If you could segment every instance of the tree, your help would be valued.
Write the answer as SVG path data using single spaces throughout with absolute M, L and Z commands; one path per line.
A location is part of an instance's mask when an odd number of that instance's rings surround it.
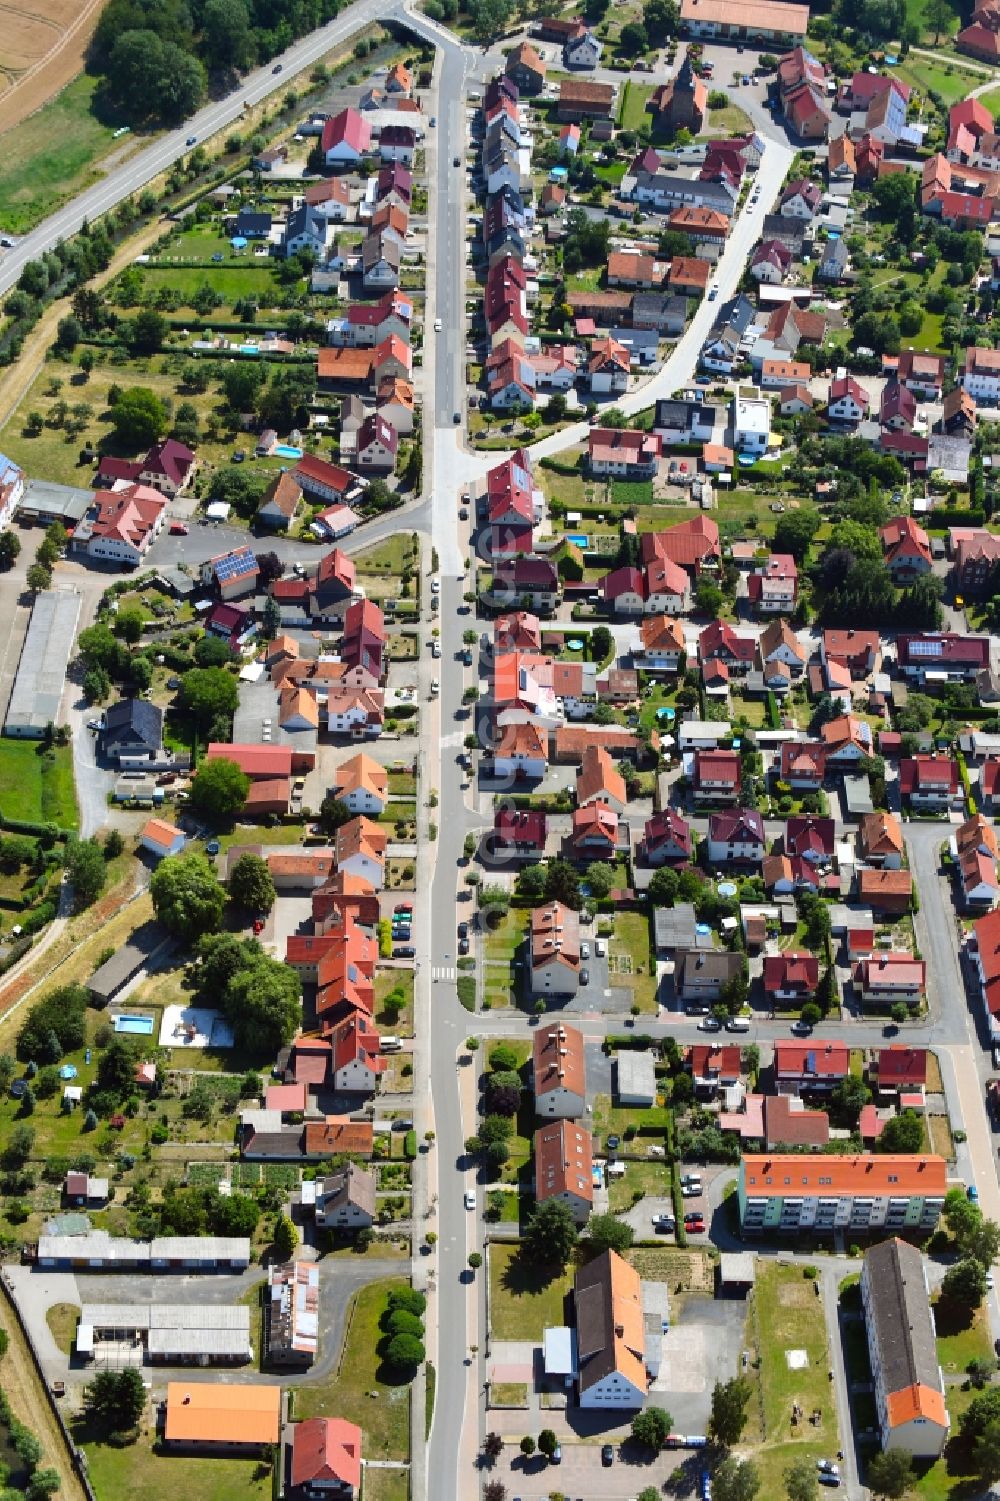
M 556 900 L 575 910 L 579 910 L 581 903 L 579 888 L 579 876 L 574 866 L 564 859 L 555 859 L 548 862 L 546 874 L 545 897 L 547 901 Z
M 731 1447 L 739 1441 L 746 1423 L 747 1411 L 752 1395 L 750 1384 L 744 1377 L 736 1377 L 725 1383 L 716 1382 L 712 1396 L 710 1427 L 711 1436 L 722 1446 Z
M 35 1130 L 24 1122 L 14 1126 L 10 1132 L 2 1156 L 3 1166 L 8 1169 L 23 1167 L 30 1156 L 35 1143 Z
M 596 1251 L 613 1250 L 620 1255 L 631 1246 L 634 1238 L 632 1228 L 624 1221 L 611 1214 L 591 1216 L 588 1227 L 591 1244 Z
M 278 555 L 272 551 L 267 551 L 256 554 L 260 589 L 265 589 L 281 577 L 284 570 L 282 562 Z
M 247 7 L 243 0 L 206 0 L 202 13 L 202 47 L 206 62 L 210 68 L 226 71 L 232 70 L 243 71 L 253 63 L 256 53 L 256 42 L 250 23 Z
M 596 900 L 602 900 L 608 896 L 619 876 L 614 867 L 606 862 L 592 862 L 587 868 L 585 878 L 591 894 Z
M 494 1479 L 487 1481 L 483 1489 L 483 1501 L 506 1501 L 507 1493 L 506 1488 L 501 1481 Z M 499 1437 L 499 1435 L 487 1435 L 487 1441 L 494 1437 Z M 501 1437 L 501 1453 L 503 1442 Z
M 103 850 L 95 839 L 74 840 L 69 843 L 66 854 L 66 866 L 77 906 L 83 908 L 94 902 L 103 888 L 106 875 L 106 864 Z
M 114 628 L 115 634 L 128 644 L 136 644 L 141 639 L 144 623 L 144 617 L 141 609 L 134 607 L 126 607 L 121 609 L 115 619 Z
M 154 309 L 148 308 L 140 311 L 136 317 L 124 326 L 124 334 L 131 351 L 138 354 L 154 354 L 164 345 L 169 329 L 169 325 L 165 317 Z
M 229 876 L 229 897 L 239 906 L 248 912 L 261 913 L 269 912 L 274 905 L 276 893 L 268 864 L 264 858 L 248 852 L 239 857 Z
M 280 607 L 277 601 L 272 595 L 268 595 L 265 600 L 262 612 L 262 632 L 265 640 L 272 640 L 280 633 L 281 621 Z
M 351 820 L 354 816 L 349 806 L 341 799 L 337 797 L 332 793 L 327 793 L 319 808 L 319 821 L 325 834 L 332 835 L 343 825 Z
M 817 1472 L 813 1461 L 802 1459 L 787 1467 L 783 1473 L 788 1501 L 816 1501 L 818 1492 Z
M 724 596 L 720 586 L 708 579 L 700 581 L 695 594 L 695 606 L 697 611 L 714 619 L 718 617 L 722 610 L 724 603 Z
M 191 805 L 213 821 L 223 821 L 231 818 L 244 807 L 250 787 L 250 780 L 235 762 L 225 757 L 202 762 L 191 781 L 190 798 Z
M 51 569 L 39 562 L 35 562 L 27 568 L 26 581 L 28 589 L 34 593 L 38 593 L 46 590 L 50 587 L 52 580 Z
M 914 1154 L 921 1151 L 924 1139 L 924 1129 L 921 1117 L 915 1111 L 907 1109 L 887 1121 L 878 1140 L 878 1150 L 888 1153 Z
M 122 1037 L 115 1037 L 100 1055 L 94 1086 L 96 1092 L 120 1100 L 128 1096 L 134 1087 L 137 1058 L 137 1046 L 134 1040 Z
M 277 1220 L 272 1238 L 272 1249 L 276 1258 L 282 1262 L 290 1260 L 298 1241 L 294 1225 L 285 1215 L 280 1215 Z
M 862 1109 L 870 1100 L 871 1094 L 863 1079 L 852 1074 L 843 1078 L 833 1090 L 831 1100 L 837 1114 L 846 1122 L 852 1125 L 857 1123 Z
M 1000 1478 L 1000 1419 L 995 1419 L 987 1423 L 976 1439 L 973 1454 L 977 1471 L 984 1482 L 990 1484 Z
M 174 125 L 195 112 L 205 92 L 205 75 L 203 66 L 195 56 L 173 41 L 164 39 L 151 30 L 129 29 L 121 32 L 113 45 L 99 93 L 111 111 L 136 124 L 156 119 Z M 130 17 L 144 22 L 147 14 L 144 10 L 130 13 Z M 164 13 L 169 15 L 171 7 L 164 6 Z
M 662 1448 L 672 1427 L 672 1417 L 668 1411 L 660 1407 L 650 1406 L 635 1415 L 631 1423 L 631 1435 L 638 1442 L 658 1453 Z
M 218 881 L 214 870 L 204 856 L 196 853 L 169 856 L 160 862 L 150 881 L 150 891 L 156 916 L 170 932 L 189 941 L 216 930 L 220 924 L 225 904 L 225 891 Z
M 553 1430 L 546 1428 L 539 1432 L 537 1444 L 539 1452 L 543 1454 L 547 1459 L 551 1459 L 559 1445 L 559 1440 Z
M 934 43 L 937 47 L 942 31 L 947 32 L 954 17 L 954 10 L 949 0 L 926 0 L 922 10 L 923 18 L 929 28 L 934 31 Z
M 236 679 L 222 668 L 196 668 L 187 672 L 183 678 L 179 698 L 182 709 L 190 713 L 202 729 L 207 728 L 215 719 L 232 717 L 238 705 L 238 688 Z
M 987 1292 L 986 1273 L 979 1261 L 972 1257 L 968 1257 L 951 1266 L 941 1281 L 941 1295 L 951 1302 L 971 1310 L 980 1306 Z
M 9 570 L 20 555 L 21 543 L 16 533 L 7 530 L 0 533 L 0 570 L 5 571 Z
M 820 514 L 814 506 L 800 506 L 793 510 L 788 510 L 780 516 L 776 525 L 773 542 L 773 550 L 777 553 L 789 553 L 799 562 L 803 561 L 821 522 Z
M 69 352 L 75 348 L 83 333 L 82 325 L 74 315 L 70 314 L 62 318 L 57 325 L 56 347 L 62 351 Z
M 18 1035 L 17 1042 L 17 1056 L 23 1060 L 44 1062 L 53 1061 L 50 1055 L 50 1039 L 55 1035 L 63 1053 L 75 1052 L 86 1044 L 86 1011 L 90 1000 L 89 993 L 83 985 L 71 984 L 49 992 L 33 1006 Z
M 108 1369 L 100 1371 L 84 1390 L 84 1403 L 87 1413 L 103 1427 L 113 1432 L 125 1432 L 137 1427 L 145 1408 L 146 1395 L 140 1370 L 134 1366 L 118 1371 Z
M 911 1488 L 914 1478 L 912 1457 L 905 1450 L 889 1450 L 872 1456 L 868 1464 L 866 1479 L 868 1486 L 876 1496 L 885 1498 L 889 1501 L 897 1501 Z
M 535 1453 L 536 1445 L 533 1436 L 527 1435 L 520 1440 L 520 1450 L 526 1459 L 530 1458 Z
M 301 1019 L 301 983 L 297 972 L 278 961 L 262 955 L 251 968 L 241 971 L 230 981 L 223 999 L 226 1013 L 233 1024 L 237 1042 L 250 1051 L 272 1053 L 292 1040 Z
M 400 1370 L 414 1368 L 422 1363 L 426 1357 L 423 1343 L 418 1337 L 408 1334 L 398 1334 L 391 1339 L 386 1350 L 386 1359 L 390 1365 Z
M 59 1490 L 62 1483 L 61 1477 L 58 1471 L 49 1467 L 34 1470 L 29 1481 L 24 1495 L 26 1501 L 44 1501 L 48 1497 L 55 1494 Z
M 166 426 L 166 411 L 163 403 L 151 389 L 139 386 L 121 390 L 113 404 L 109 403 L 112 423 L 116 437 L 123 446 L 135 450 L 149 448 L 160 436 Z
M 522 1241 L 522 1253 L 527 1261 L 540 1265 L 564 1267 L 577 1244 L 578 1230 L 568 1207 L 558 1199 L 550 1199 L 535 1207 L 528 1222 Z
M 504 1443 L 502 1435 L 496 1432 L 490 1431 L 486 1436 L 483 1445 L 484 1453 L 491 1459 L 496 1459 L 503 1451 Z
M 761 1482 L 758 1470 L 751 1460 L 740 1460 L 734 1456 L 727 1456 L 717 1469 L 713 1477 L 713 1495 L 716 1501 L 753 1501 L 759 1490 Z
M 222 667 L 233 660 L 233 653 L 229 644 L 219 636 L 213 635 L 205 635 L 196 642 L 194 652 L 195 661 L 198 667 Z

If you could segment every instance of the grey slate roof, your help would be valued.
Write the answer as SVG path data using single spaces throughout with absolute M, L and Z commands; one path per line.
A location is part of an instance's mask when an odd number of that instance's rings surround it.
M 929 1305 L 921 1255 L 917 1248 L 899 1238 L 879 1243 L 864 1253 L 865 1272 L 875 1293 L 869 1304 L 868 1338 L 876 1347 L 887 1393 L 900 1392 L 920 1383 L 940 1392 L 942 1387 L 934 1327 Z

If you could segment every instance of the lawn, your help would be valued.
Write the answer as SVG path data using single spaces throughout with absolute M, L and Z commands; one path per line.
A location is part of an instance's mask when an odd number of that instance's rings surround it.
M 78 1305 L 67 1303 L 57 1303 L 46 1309 L 46 1322 L 60 1350 L 68 1356 L 72 1351 L 80 1310 Z
M 536 1268 L 520 1261 L 516 1244 L 493 1242 L 489 1250 L 490 1299 L 493 1339 L 541 1340 L 545 1328 L 565 1323 L 565 1298 L 572 1285 L 574 1268 L 572 1264 L 563 1272 Z
M 363 1489 L 364 1501 L 408 1501 L 410 1493 L 409 1480 L 409 1470 L 402 1468 L 391 1469 L 379 1468 L 366 1468 L 364 1474 Z
M 205 285 L 210 286 L 230 308 L 243 298 L 254 297 L 261 311 L 276 306 L 281 295 L 272 265 L 265 261 L 249 263 L 246 257 L 234 257 L 231 252 L 227 262 L 210 267 L 188 267 L 171 265 L 169 259 L 162 259 L 143 268 L 143 290 L 153 296 L 166 288 L 186 299 L 193 297 Z M 192 307 L 191 301 L 184 301 L 181 307 Z
M 639 1196 L 670 1197 L 670 1176 L 667 1168 L 663 1162 L 627 1162 L 624 1177 L 611 1179 L 609 1190 L 609 1206 L 612 1213 L 622 1213 L 630 1208 Z
M 933 1305 L 937 1337 L 938 1352 L 942 1369 L 947 1373 L 963 1373 L 972 1359 L 989 1359 L 993 1354 L 989 1323 L 988 1309 L 985 1303 L 976 1309 L 971 1320 L 963 1325 L 960 1320 L 954 1317 L 951 1310 L 938 1299 Z
M 752 1336 L 760 1364 L 753 1378 L 760 1386 L 764 1428 L 761 1447 L 753 1456 L 762 1478 L 762 1495 L 782 1494 L 784 1469 L 799 1459 L 813 1460 L 836 1450 L 838 1443 L 838 1426 L 828 1375 L 830 1356 L 817 1284 L 803 1277 L 801 1268 L 760 1261 L 753 1298 L 751 1321 Z M 804 1352 L 806 1365 L 794 1370 L 786 1357 L 792 1352 Z M 797 1402 L 803 1411 L 803 1418 L 793 1426 L 792 1407 Z M 822 1414 L 821 1421 L 813 1426 L 808 1417 L 817 1408 Z
M 361 575 L 400 574 L 407 568 L 416 567 L 418 555 L 413 533 L 401 531 L 393 534 L 382 541 L 355 555 L 354 560 L 357 573 Z
M 736 104 L 732 102 L 722 109 L 709 109 L 709 125 L 712 130 L 731 134 L 742 133 L 752 129 L 752 123 L 748 115 Z
M 512 964 L 521 946 L 531 914 L 525 909 L 510 908 L 496 928 L 488 932 L 485 949 L 485 978 L 484 999 L 492 1007 L 507 1007 L 516 1002 L 516 982 Z
M 615 930 L 609 946 L 610 985 L 630 988 L 633 994 L 633 1002 L 644 1013 L 655 1013 L 657 988 L 655 966 L 651 961 L 648 918 L 644 913 L 619 910 L 615 917 Z
M 258 1460 L 212 1457 L 184 1457 L 154 1453 L 149 1440 L 143 1437 L 136 1444 L 120 1447 L 92 1442 L 84 1444 L 88 1465 L 89 1477 L 99 1501 L 161 1501 L 162 1496 L 197 1497 L 202 1501 L 267 1501 L 272 1492 L 270 1470 L 261 1475 Z
M 35 822 L 52 822 L 65 829 L 76 829 L 78 822 L 72 768 L 72 751 L 70 747 L 53 747 L 45 752 L 37 742 L 2 738 L 0 742 L 0 813 L 6 817 Z
M 507 1383 L 491 1383 L 490 1390 L 490 1407 L 522 1408 L 527 1406 L 527 1383 L 511 1382 Z
M 978 97 L 983 106 L 994 116 L 1000 112 L 1000 86 L 983 94 Z
M 64 199 L 79 193 L 97 176 L 96 164 L 112 148 L 112 130 L 98 121 L 91 111 L 91 101 L 99 79 L 82 73 L 57 96 L 3 135 L 5 165 L 0 164 L 0 224 L 7 233 L 23 234 L 56 209 Z
M 387 1339 L 380 1326 L 390 1291 L 408 1286 L 406 1279 L 396 1278 L 374 1282 L 354 1295 L 348 1318 L 348 1329 L 337 1372 L 327 1382 L 298 1387 L 295 1394 L 295 1419 L 334 1413 L 365 1428 L 365 1459 L 409 1461 L 410 1383 L 401 1381 L 385 1366 L 380 1354 Z M 379 1395 L 375 1402 L 370 1395 L 373 1391 Z
M 625 83 L 619 117 L 619 125 L 621 129 L 637 132 L 650 125 L 650 117 L 646 110 L 646 105 L 654 90 L 652 86 L 638 84 L 630 79 Z
M 412 969 L 387 969 L 377 971 L 373 981 L 377 1022 L 397 1035 L 413 1036 L 413 1009 L 414 975 Z M 399 1012 L 385 1010 L 382 1003 L 389 993 L 397 988 L 403 990 L 404 1004 Z
M 946 109 L 963 97 L 973 87 L 984 80 L 980 72 L 972 73 L 950 61 L 940 64 L 911 55 L 893 70 L 895 75 L 924 95 L 932 91 L 940 95 Z

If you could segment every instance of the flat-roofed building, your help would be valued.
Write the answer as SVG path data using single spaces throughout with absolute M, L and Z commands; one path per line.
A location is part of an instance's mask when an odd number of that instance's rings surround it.
M 203 1366 L 222 1364 L 245 1364 L 253 1358 L 248 1305 L 182 1304 L 111 1304 L 83 1304 L 75 1338 L 76 1353 L 93 1362 L 116 1367 L 122 1348 L 141 1344 L 153 1364 L 187 1364 Z
M 49 725 L 54 725 L 58 719 L 68 664 L 73 647 L 81 606 L 81 595 L 67 590 L 45 590 L 35 596 L 27 632 L 22 648 L 4 725 L 4 734 L 11 737 L 42 739 Z

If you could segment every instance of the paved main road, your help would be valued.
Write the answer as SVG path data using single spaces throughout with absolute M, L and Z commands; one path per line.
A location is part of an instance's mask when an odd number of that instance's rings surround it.
M 257 105 L 270 94 L 291 87 L 295 74 L 321 60 L 327 53 L 369 22 L 405 18 L 401 5 L 378 4 L 376 0 L 362 0 L 341 12 L 333 21 L 302 39 L 266 66 L 249 74 L 235 91 L 209 105 L 122 164 L 93 187 L 70 201 L 18 242 L 0 265 L 0 295 L 14 287 L 25 264 L 79 231 L 84 221 L 94 221 L 172 166 L 190 149 L 186 144 L 190 136 L 202 141 L 240 119 L 245 107 Z

